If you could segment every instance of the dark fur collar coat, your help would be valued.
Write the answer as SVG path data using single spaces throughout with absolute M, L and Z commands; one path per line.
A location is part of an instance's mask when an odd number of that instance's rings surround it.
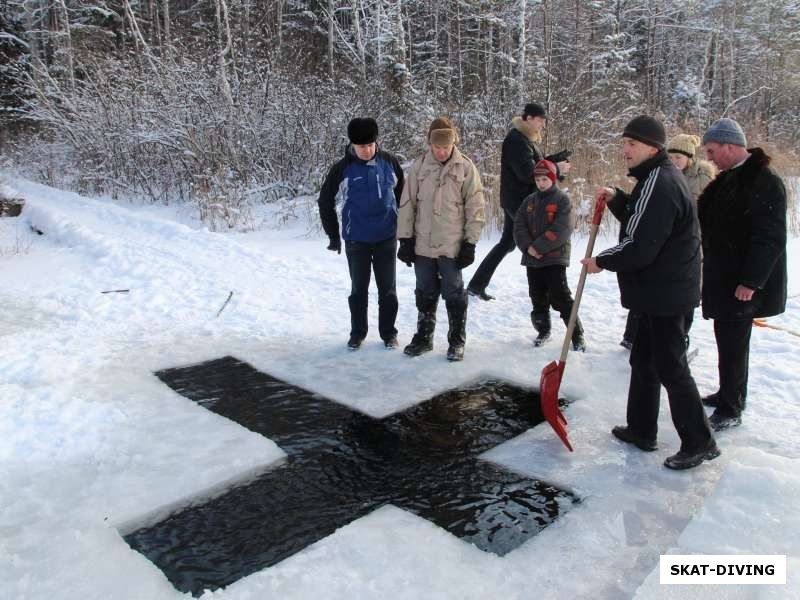
M 702 307 L 704 317 L 721 320 L 741 320 L 778 315 L 785 310 L 787 295 L 787 264 L 786 255 L 787 233 L 787 196 L 783 182 L 770 166 L 770 159 L 761 148 L 752 148 L 748 159 L 739 167 L 720 173 L 707 187 L 698 199 L 698 215 L 700 224 L 703 253 Z M 756 290 L 751 302 L 743 302 L 736 299 L 734 293 L 739 284 Z

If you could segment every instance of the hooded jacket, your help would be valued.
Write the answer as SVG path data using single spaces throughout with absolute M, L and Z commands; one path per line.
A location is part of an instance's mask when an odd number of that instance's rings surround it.
M 695 156 L 683 172 L 687 180 L 692 198 L 695 203 L 702 192 L 714 178 L 716 174 L 716 170 L 712 164 L 707 161 L 698 159 Z
M 501 206 L 512 215 L 516 213 L 523 200 L 533 193 L 537 191 L 534 180 L 533 173 L 535 164 L 544 157 L 539 146 L 541 139 L 533 135 L 526 123 L 521 117 L 514 117 L 510 129 L 503 142 L 501 151 L 500 180 L 500 196 Z

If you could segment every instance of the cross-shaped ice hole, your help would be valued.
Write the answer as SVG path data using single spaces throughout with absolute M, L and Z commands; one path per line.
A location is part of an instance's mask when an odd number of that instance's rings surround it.
M 402 412 L 377 419 L 272 377 L 230 356 L 201 364 L 157 372 L 157 376 L 173 389 L 204 407 L 275 441 L 289 457 L 253 480 L 207 502 L 182 509 L 154 525 L 139 529 L 125 536 L 126 541 L 160 568 L 177 589 L 199 596 L 205 589 L 218 589 L 252 573 L 275 564 L 327 536 L 339 528 L 389 503 L 430 521 L 483 550 L 502 556 L 514 549 L 552 522 L 575 498 L 567 492 L 480 459 L 479 455 L 542 422 L 534 392 L 492 380 L 446 392 Z

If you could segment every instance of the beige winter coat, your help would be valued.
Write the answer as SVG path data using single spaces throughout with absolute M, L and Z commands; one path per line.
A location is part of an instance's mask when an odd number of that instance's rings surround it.
M 716 176 L 716 169 L 712 164 L 704 160 L 694 158 L 683 172 L 687 179 L 692 196 L 693 201 L 696 205 L 698 197 L 705 188 Z
M 400 203 L 398 219 L 398 238 L 416 237 L 415 251 L 417 255 L 433 258 L 446 257 L 455 258 L 459 252 L 462 240 L 477 243 L 484 224 L 484 195 L 479 173 L 471 161 L 455 147 L 450 159 L 444 164 L 436 160 L 430 150 L 414 162 L 407 175 Z

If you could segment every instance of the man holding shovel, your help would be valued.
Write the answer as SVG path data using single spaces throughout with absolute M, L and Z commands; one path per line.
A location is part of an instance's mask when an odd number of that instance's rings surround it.
M 681 440 L 681 450 L 665 460 L 665 466 L 672 469 L 688 469 L 715 458 L 720 454 L 710 429 L 695 382 L 688 366 L 685 341 L 685 314 L 700 304 L 700 244 L 698 226 L 687 181 L 670 161 L 665 150 L 666 134 L 663 125 L 656 119 L 643 115 L 630 120 L 623 133 L 623 157 L 630 174 L 637 182 L 631 194 L 613 188 L 599 188 L 595 200 L 605 199 L 609 209 L 620 222 L 619 244 L 583 261 L 589 273 L 598 273 L 604 269 L 617 272 L 623 307 L 641 313 L 641 320 L 630 356 L 631 374 L 627 405 L 627 426 L 615 426 L 612 431 L 615 437 L 644 451 L 656 451 L 660 385 L 666 387 L 673 422 Z

